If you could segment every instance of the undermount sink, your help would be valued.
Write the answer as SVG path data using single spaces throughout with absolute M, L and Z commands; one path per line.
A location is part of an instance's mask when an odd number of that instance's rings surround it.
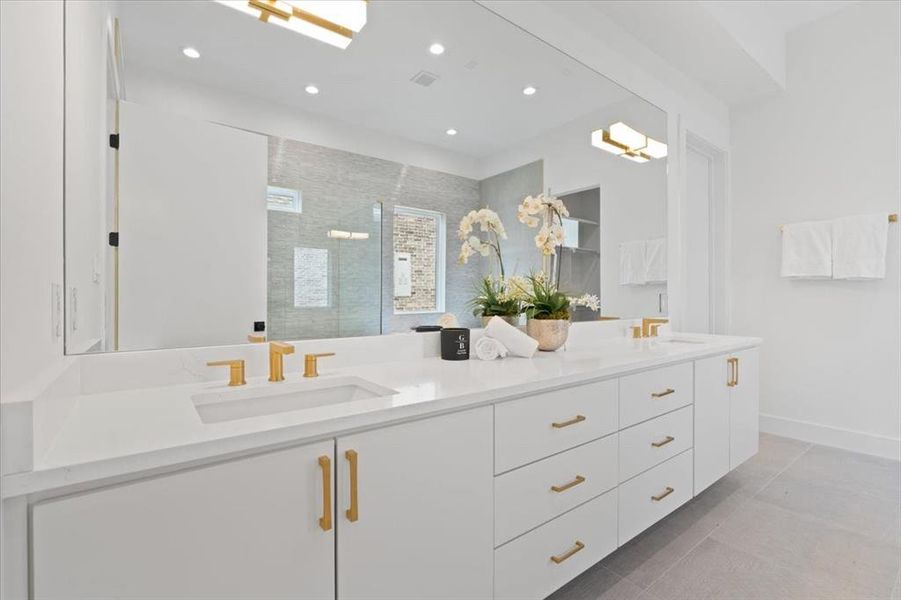
M 356 377 L 344 376 L 313 381 L 282 383 L 244 389 L 233 389 L 202 393 L 192 396 L 192 402 L 202 422 L 208 424 L 313 408 L 318 407 L 392 395 L 398 392 Z

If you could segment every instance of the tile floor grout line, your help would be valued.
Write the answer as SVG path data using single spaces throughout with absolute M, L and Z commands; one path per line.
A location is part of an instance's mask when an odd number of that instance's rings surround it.
M 754 498 L 779 476 L 785 472 L 815 445 L 808 442 L 808 446 L 793 459 L 789 463 L 770 478 L 762 485 L 752 495 L 747 497 L 727 515 L 721 520 L 724 522 L 730 518 L 749 500 Z M 720 527 L 722 522 L 711 529 L 704 537 L 682 554 L 674 562 L 649 584 L 639 596 L 639 600 L 647 594 L 653 587 L 660 580 L 683 560 L 687 556 L 711 536 Z M 623 576 L 632 583 L 639 585 L 627 576 Z

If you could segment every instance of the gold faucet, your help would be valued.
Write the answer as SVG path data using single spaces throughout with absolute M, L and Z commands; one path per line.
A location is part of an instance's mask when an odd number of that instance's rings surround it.
M 293 345 L 281 342 L 270 342 L 269 347 L 269 376 L 268 380 L 271 382 L 279 382 L 284 380 L 284 366 L 283 359 L 284 355 L 293 354 L 295 349 Z
M 208 362 L 208 366 L 230 366 L 230 373 L 229 386 L 241 386 L 246 384 L 245 375 L 245 364 L 244 360 L 238 359 L 233 360 L 224 360 Z
M 633 338 L 638 338 L 657 337 L 659 327 L 669 322 L 669 320 L 665 318 L 643 318 L 641 326 L 632 326 L 632 334 Z
M 309 354 L 305 354 L 304 359 L 304 372 L 303 376 L 307 378 L 315 377 L 319 377 L 317 358 L 323 357 L 334 356 L 335 352 L 329 352 L 327 353 Z

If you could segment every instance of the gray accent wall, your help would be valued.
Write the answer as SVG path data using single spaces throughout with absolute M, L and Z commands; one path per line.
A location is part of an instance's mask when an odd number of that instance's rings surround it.
M 484 205 L 498 213 L 509 237 L 502 244 L 506 275 L 527 275 L 532 271 L 540 271 L 541 263 L 539 253 L 534 243 L 534 237 L 537 233 L 537 229 L 530 229 L 519 223 L 517 216 L 518 207 L 526 196 L 540 194 L 543 188 L 543 161 L 539 160 L 482 180 L 479 185 L 481 198 Z
M 454 313 L 464 326 L 477 326 L 467 305 L 480 272 L 478 259 L 463 266 L 456 264 L 459 246 L 456 236 L 457 224 L 466 213 L 481 207 L 480 183 L 472 179 L 293 140 L 269 137 L 269 185 L 299 190 L 302 197 L 302 213 L 296 214 L 269 210 L 269 266 L 268 331 L 271 339 L 303 339 L 367 335 L 405 331 L 418 324 L 434 324 L 440 313 L 395 314 L 393 298 L 393 208 L 398 205 L 442 212 L 446 217 L 446 312 Z M 330 306 L 307 308 L 294 306 L 294 247 L 324 248 L 329 250 Z M 329 229 L 369 232 L 369 240 L 336 240 L 325 237 Z M 380 214 L 372 209 L 374 205 L 381 205 Z

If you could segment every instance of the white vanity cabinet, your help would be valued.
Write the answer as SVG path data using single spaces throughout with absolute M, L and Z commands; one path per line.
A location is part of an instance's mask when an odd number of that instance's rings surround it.
M 337 530 L 337 597 L 341 600 L 450 598 L 480 600 L 491 597 L 493 569 L 492 436 L 492 407 L 484 407 L 337 438 L 338 483 Z M 356 474 L 347 453 L 355 452 Z
M 264 454 L 37 503 L 32 510 L 32 543 L 33 599 L 121 599 L 229 598 L 233 599 L 334 598 L 334 525 L 324 529 L 319 519 L 333 509 L 323 510 L 323 501 L 331 496 L 333 440 Z M 319 457 L 329 474 L 326 483 Z
M 756 347 L 727 355 L 720 355 L 695 361 L 695 372 L 694 493 L 699 493 L 730 471 L 755 454 L 758 449 L 759 421 L 759 352 Z

